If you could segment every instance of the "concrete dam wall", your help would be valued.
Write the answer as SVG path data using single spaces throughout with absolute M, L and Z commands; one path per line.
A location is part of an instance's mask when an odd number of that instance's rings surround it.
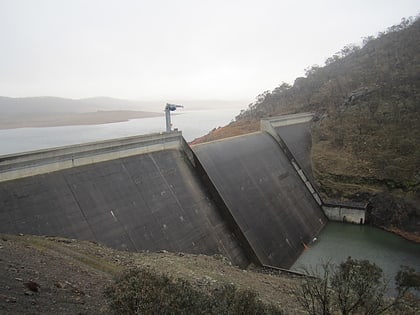
M 327 220 L 276 141 L 267 133 L 263 132 L 202 145 L 191 148 L 186 144 L 180 133 L 175 132 L 114 140 L 0 157 L 0 233 L 53 235 L 86 240 L 92 240 L 116 248 L 134 251 L 147 250 L 165 250 L 177 252 L 212 254 L 219 253 L 227 257 L 235 264 L 244 267 L 251 262 L 285 268 L 290 267 L 308 242 L 321 230 Z
M 21 173 L 32 167 L 32 173 L 38 167 L 45 170 L 51 167 L 56 171 L 0 182 L 0 232 L 16 234 L 55 235 L 86 240 L 92 240 L 115 248 L 133 251 L 146 250 L 166 250 L 175 252 L 202 253 L 211 255 L 221 253 L 240 266 L 248 265 L 248 261 L 235 237 L 230 231 L 189 163 L 180 147 L 181 134 L 165 137 L 155 136 L 137 145 L 141 150 L 130 156 L 114 159 L 116 152 L 123 152 L 126 147 L 113 143 L 97 152 L 93 151 L 97 145 L 93 144 L 76 148 L 67 148 L 54 153 L 54 160 L 49 164 L 42 164 L 44 154 L 47 161 L 52 152 L 47 151 L 13 157 L 3 158 L 0 164 L 5 172 L 5 161 L 11 168 L 13 162 L 18 165 L 24 160 L 26 165 L 14 171 Z M 106 153 L 111 160 L 67 168 L 66 164 L 77 161 L 83 151 L 88 151 L 92 160 L 101 155 L 101 160 L 106 159 Z M 57 170 L 58 159 L 64 169 Z M 34 160 L 32 156 L 36 156 L 35 162 L 29 164 L 28 160 Z M 69 156 L 67 149 L 74 149 Z
M 195 146 L 193 149 L 220 193 L 235 220 L 242 230 L 261 263 L 265 265 L 278 266 L 288 268 L 293 264 L 304 248 L 323 227 L 328 222 L 321 209 L 303 183 L 290 162 L 274 139 L 268 133 L 260 132 L 252 134 Z

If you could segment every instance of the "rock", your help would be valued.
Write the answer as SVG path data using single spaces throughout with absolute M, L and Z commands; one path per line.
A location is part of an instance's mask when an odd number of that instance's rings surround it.
M 6 303 L 16 303 L 17 301 L 18 300 L 14 297 L 8 297 L 5 299 Z
M 24 282 L 25 287 L 26 287 L 30 290 L 34 292 L 39 292 L 40 285 L 39 284 L 35 282 L 30 280 L 31 281 L 29 281 L 25 283 Z
M 64 284 L 60 282 L 57 282 L 53 285 L 55 285 L 55 287 L 62 289 L 65 287 L 65 284 Z

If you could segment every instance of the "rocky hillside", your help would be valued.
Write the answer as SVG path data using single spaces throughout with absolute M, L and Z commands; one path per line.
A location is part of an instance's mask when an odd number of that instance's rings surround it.
M 312 133 L 313 142 L 312 155 L 313 167 L 320 191 L 328 198 L 345 199 L 360 201 L 371 201 L 372 207 L 368 217 L 371 223 L 404 235 L 409 238 L 420 242 L 420 18 L 403 19 L 401 24 L 390 28 L 376 37 L 364 38 L 363 47 L 348 44 L 339 52 L 327 59 L 324 66 L 314 65 L 306 70 L 306 77 L 296 79 L 293 86 L 283 83 L 272 91 L 267 91 L 258 96 L 255 102 L 237 116 L 236 121 L 225 127 L 216 130 L 194 143 L 255 131 L 259 128 L 258 122 L 261 118 L 275 115 L 310 111 L 317 114 Z

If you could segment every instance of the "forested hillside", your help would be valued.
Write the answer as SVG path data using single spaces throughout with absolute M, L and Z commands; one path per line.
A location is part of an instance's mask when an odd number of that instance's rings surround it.
M 362 47 L 351 45 L 346 46 L 339 52 L 327 59 L 323 67 L 315 65 L 307 69 L 305 78 L 297 78 L 292 86 L 285 83 L 271 91 L 267 91 L 258 96 L 255 102 L 237 116 L 235 121 L 226 127 L 215 130 L 200 141 L 206 141 L 253 131 L 259 128 L 258 122 L 261 118 L 282 114 L 302 112 L 315 112 L 316 116 L 312 132 L 312 157 L 313 167 L 320 191 L 327 198 L 346 199 L 371 202 L 372 208 L 369 214 L 370 223 L 392 230 L 409 238 L 420 240 L 420 18 L 403 19 L 401 24 L 392 27 L 375 37 L 364 38 Z

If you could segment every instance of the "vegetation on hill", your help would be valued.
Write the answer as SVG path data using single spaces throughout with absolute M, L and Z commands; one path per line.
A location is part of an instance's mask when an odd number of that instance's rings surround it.
M 221 137 L 241 134 L 258 130 L 258 122 L 261 118 L 283 114 L 303 112 L 314 112 L 316 116 L 312 132 L 312 156 L 313 168 L 320 190 L 324 197 L 360 201 L 371 201 L 372 207 L 368 218 L 371 223 L 396 232 L 414 240 L 420 241 L 420 57 L 420 18 L 402 19 L 401 24 L 392 27 L 375 37 L 371 36 L 364 39 L 362 48 L 356 45 L 347 45 L 339 52 L 327 59 L 324 66 L 314 65 L 306 70 L 306 78 L 297 78 L 292 86 L 285 82 L 272 91 L 266 91 L 258 96 L 255 102 L 237 116 L 235 121 L 226 127 L 215 130 L 210 134 L 194 142 L 214 140 Z

